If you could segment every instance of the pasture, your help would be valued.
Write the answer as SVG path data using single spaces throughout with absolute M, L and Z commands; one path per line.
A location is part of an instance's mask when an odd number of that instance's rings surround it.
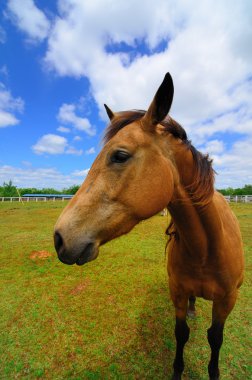
M 131 233 L 103 246 L 97 259 L 81 267 L 63 265 L 57 258 L 53 247 L 52 232 L 56 220 L 66 203 L 62 202 L 34 203 L 23 204 L 0 203 L 0 289 L 1 293 L 0 312 L 0 379 L 145 379 L 170 379 L 175 351 L 174 322 L 174 309 L 169 297 L 167 280 L 165 251 L 166 237 L 164 233 L 169 221 L 167 217 L 156 216 L 137 225 Z M 246 264 L 245 281 L 240 291 L 239 299 L 225 326 L 224 339 L 220 357 L 221 379 L 252 379 L 251 358 L 251 316 L 252 204 L 233 204 L 232 207 L 240 222 L 245 248 Z M 188 321 L 191 329 L 190 339 L 185 348 L 185 366 L 184 379 L 207 379 L 207 367 L 210 351 L 205 334 L 211 322 L 211 303 L 197 298 L 197 319 Z M 46 257 L 38 257 L 37 252 L 44 251 Z

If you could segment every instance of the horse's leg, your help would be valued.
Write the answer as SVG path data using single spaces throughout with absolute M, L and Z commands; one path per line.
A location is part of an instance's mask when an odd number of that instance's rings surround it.
M 189 299 L 189 304 L 187 312 L 187 316 L 192 319 L 196 317 L 196 312 L 195 307 L 196 297 L 194 296 L 190 296 Z
M 173 300 L 175 308 L 176 314 L 175 334 L 176 340 L 176 354 L 175 359 L 173 365 L 174 371 L 173 375 L 172 380 L 180 380 L 184 369 L 184 365 L 183 354 L 184 347 L 189 338 L 189 334 L 190 330 L 186 322 L 187 307 L 188 301 L 187 297 L 183 298 L 179 297 Z
M 226 319 L 232 310 L 235 304 L 237 296 L 237 291 L 220 301 L 213 301 L 212 318 L 212 324 L 208 331 L 208 341 L 211 348 L 211 356 L 210 361 L 208 367 L 208 371 L 210 380 L 219 380 L 220 373 L 219 368 L 219 354 L 220 350 L 223 340 L 223 334 L 224 326 Z

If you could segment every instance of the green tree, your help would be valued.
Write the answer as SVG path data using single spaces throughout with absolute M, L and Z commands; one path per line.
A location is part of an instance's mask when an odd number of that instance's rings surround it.
M 38 190 L 39 189 L 33 188 L 20 188 L 19 191 L 21 196 L 23 196 L 25 194 L 36 194 Z
M 80 185 L 75 185 L 71 186 L 68 188 L 63 189 L 62 192 L 64 194 L 74 195 L 78 190 L 80 187 Z
M 5 182 L 4 181 L 3 186 L 0 187 L 0 196 L 5 197 L 17 197 L 18 195 L 18 194 L 16 186 L 14 186 L 11 180 L 9 182 Z
M 252 195 L 252 185 L 245 185 L 243 189 L 244 193 L 244 195 Z
M 226 189 L 223 189 L 217 190 L 224 195 L 234 196 L 237 195 L 252 195 L 252 185 L 246 185 L 242 188 L 235 188 L 235 189 L 230 187 Z

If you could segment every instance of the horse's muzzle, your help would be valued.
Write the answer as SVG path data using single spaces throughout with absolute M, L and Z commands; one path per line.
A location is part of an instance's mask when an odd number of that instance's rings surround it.
M 82 265 L 86 263 L 95 259 L 98 255 L 98 249 L 96 245 L 92 241 L 85 242 L 71 249 L 67 248 L 62 237 L 60 233 L 56 231 L 54 235 L 54 242 L 55 248 L 57 252 L 59 260 L 63 263 L 69 265 L 77 264 L 78 265 Z

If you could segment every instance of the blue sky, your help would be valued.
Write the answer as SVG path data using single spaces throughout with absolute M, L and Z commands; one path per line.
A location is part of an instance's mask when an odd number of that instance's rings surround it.
M 103 0 L 59 0 L 54 2 L 47 0 L 9 0 L 0 4 L 0 184 L 11 179 L 17 187 L 54 187 L 60 189 L 75 184 L 81 184 L 101 147 L 100 142 L 107 120 L 102 103 L 106 103 L 115 111 L 135 108 L 146 109 L 167 70 L 174 78 L 175 94 L 171 115 L 183 125 L 194 145 L 204 152 L 209 152 L 214 161 L 214 167 L 218 173 L 216 187 L 238 187 L 252 182 L 252 156 L 250 151 L 252 144 L 252 24 L 252 1 L 199 1 L 196 8 L 194 1 L 150 0 L 141 1 Z

